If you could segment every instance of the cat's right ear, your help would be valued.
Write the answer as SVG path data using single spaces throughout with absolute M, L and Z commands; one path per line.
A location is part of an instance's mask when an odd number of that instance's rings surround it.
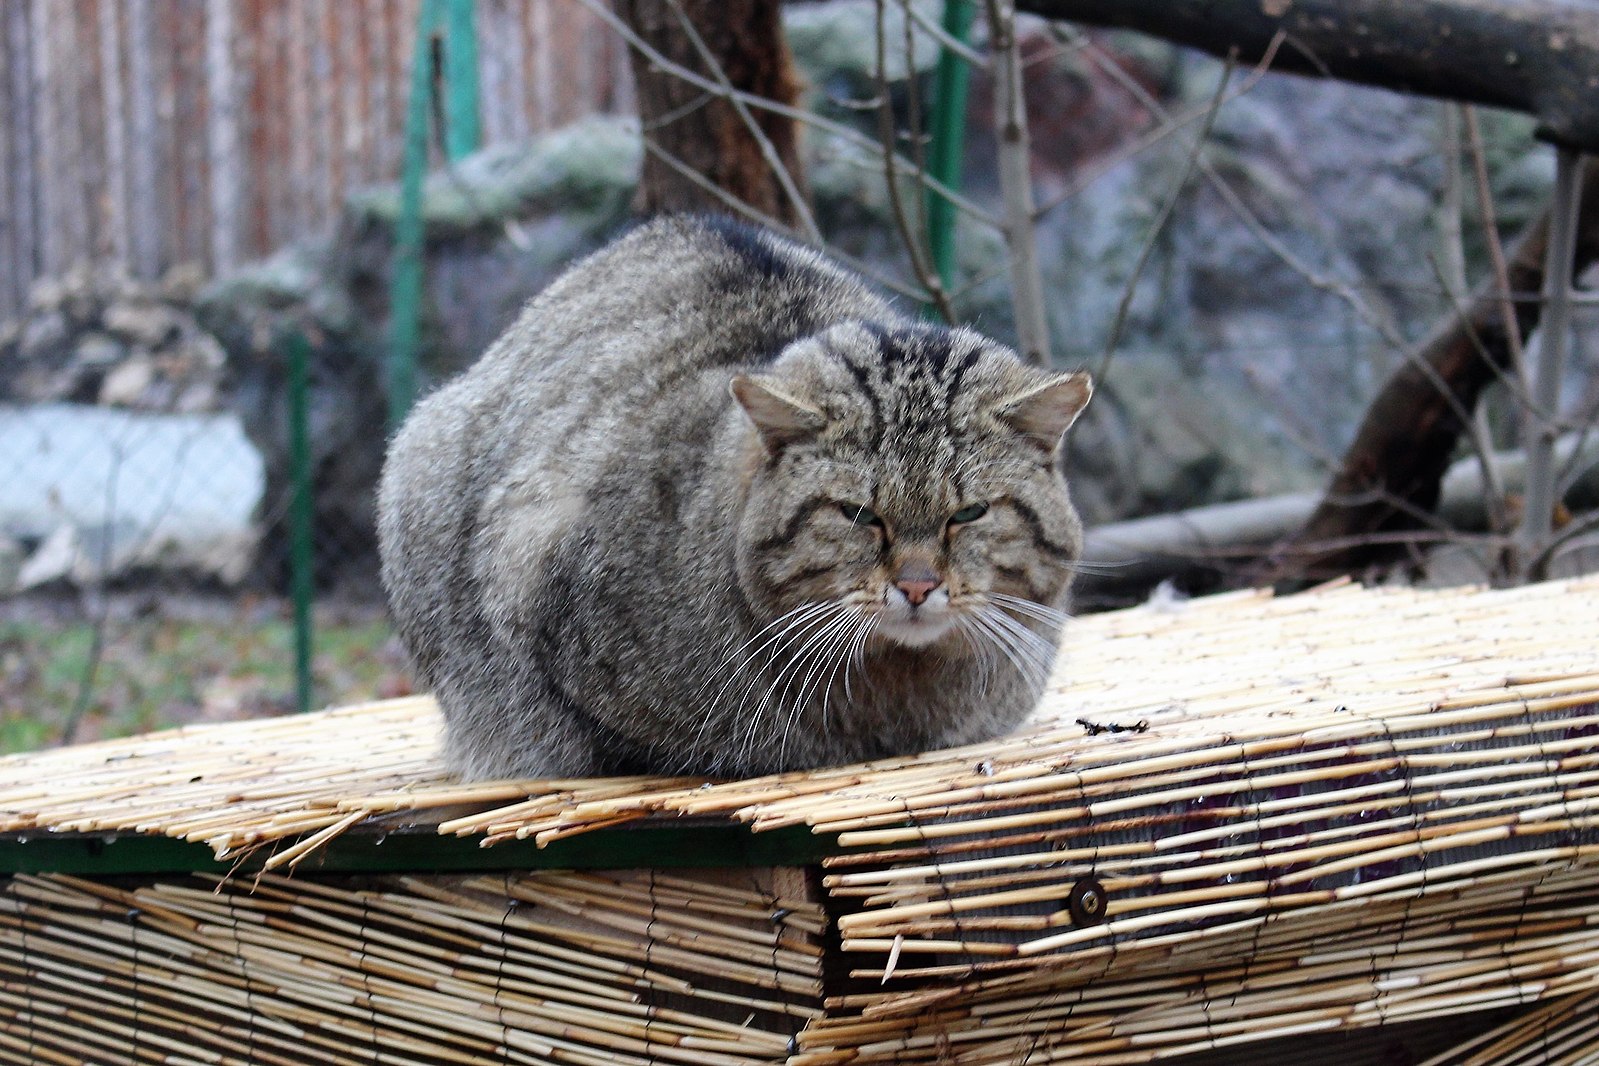
M 746 375 L 737 375 L 730 382 L 730 391 L 752 422 L 769 454 L 774 455 L 789 444 L 813 437 L 826 426 L 826 418 L 821 412 L 776 388 L 770 379 Z

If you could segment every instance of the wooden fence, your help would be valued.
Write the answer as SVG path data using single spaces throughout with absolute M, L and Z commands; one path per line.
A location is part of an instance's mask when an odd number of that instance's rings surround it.
M 18 311 L 32 281 L 88 262 L 123 264 L 134 277 L 153 278 L 177 263 L 197 262 L 213 273 L 327 228 L 350 189 L 398 177 L 419 0 L 0 0 L 0 322 Z M 514 141 L 596 111 L 632 109 L 624 47 L 576 0 L 477 0 L 475 9 L 484 143 Z

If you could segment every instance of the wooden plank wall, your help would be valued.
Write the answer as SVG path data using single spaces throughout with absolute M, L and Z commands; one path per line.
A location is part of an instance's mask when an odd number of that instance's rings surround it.
M 134 277 L 155 278 L 174 264 L 197 262 L 213 273 L 329 227 L 347 190 L 398 177 L 418 0 L 0 0 L 0 322 L 22 308 L 30 282 L 85 263 L 123 264 Z M 486 144 L 515 141 L 594 112 L 632 110 L 624 47 L 576 0 L 476 0 L 482 130 Z

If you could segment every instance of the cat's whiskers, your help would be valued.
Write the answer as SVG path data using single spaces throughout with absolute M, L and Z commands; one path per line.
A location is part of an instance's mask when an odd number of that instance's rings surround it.
M 865 679 L 866 673 L 864 650 L 866 643 L 877 623 L 877 619 L 872 614 L 860 609 L 861 623 L 853 637 L 847 655 L 848 664 L 843 675 L 846 701 L 853 703 L 854 697 L 851 685 L 851 671 L 857 668 Z M 824 708 L 824 727 L 825 725 L 825 706 Z
M 971 650 L 973 659 L 977 665 L 978 676 L 975 683 L 978 690 L 986 690 L 992 681 L 993 673 L 993 659 L 990 646 L 978 639 L 979 634 L 974 634 L 975 622 L 965 609 L 955 615 L 955 630 Z
M 985 594 L 987 599 L 997 606 L 1010 610 L 1038 621 L 1057 631 L 1063 627 L 1070 617 L 1067 613 L 1030 599 L 992 591 Z
M 985 639 L 990 647 L 998 650 L 1016 671 L 1025 679 L 1029 678 L 1028 671 L 1012 641 L 989 620 L 985 609 L 979 609 L 967 617 L 973 632 Z
M 982 605 L 968 616 L 978 631 L 992 640 L 1034 692 L 1041 692 L 1048 680 L 1053 662 L 1055 646 L 992 605 Z
M 767 707 L 775 694 L 777 699 L 773 717 L 784 721 L 779 747 L 780 753 L 785 750 L 789 730 L 804 706 L 805 691 L 816 665 L 825 661 L 831 645 L 836 637 L 847 629 L 853 619 L 853 612 L 846 604 L 836 603 L 837 615 L 830 616 L 783 667 L 772 683 L 751 717 L 752 723 L 762 721 Z M 784 713 L 788 695 L 796 680 L 800 680 L 799 697 L 795 702 L 792 711 Z M 805 679 L 799 678 L 803 670 Z
M 816 622 L 831 609 L 829 602 L 809 602 L 783 614 L 763 625 L 754 635 L 732 651 L 711 671 L 696 694 L 696 699 L 702 697 L 705 691 L 735 659 L 739 660 L 711 702 L 719 702 L 740 672 L 753 664 L 761 662 L 763 654 L 789 637 L 795 629 L 802 629 Z M 749 651 L 758 642 L 758 646 Z
M 836 601 L 825 601 L 816 605 L 820 609 L 807 615 L 800 626 L 787 628 L 782 641 L 762 646 L 771 650 L 763 659 L 751 658 L 747 664 L 756 667 L 732 705 L 740 709 L 745 725 L 738 750 L 738 757 L 741 761 L 754 753 L 762 725 L 766 724 L 765 709 L 786 678 L 816 642 L 837 623 L 841 605 Z M 770 677 L 770 668 L 778 662 L 779 654 L 799 641 L 804 641 L 779 667 L 775 677 Z M 752 713 L 744 713 L 744 709 L 764 681 L 766 688 L 760 703 Z
M 781 645 L 812 626 L 821 623 L 835 606 L 831 601 L 805 603 L 773 619 L 762 626 L 750 638 L 727 654 L 719 664 L 709 672 L 705 681 L 696 692 L 695 703 L 701 702 L 706 691 L 736 659 L 738 663 L 727 674 L 716 694 L 708 703 L 695 736 L 696 745 L 702 739 L 712 720 L 717 717 L 714 713 L 729 689 L 748 668 L 757 667 L 754 676 L 748 681 L 739 701 L 741 705 L 760 678 L 759 665 L 772 659 Z
M 818 729 L 824 735 L 828 732 L 830 699 L 841 672 L 844 684 L 846 701 L 853 702 L 849 684 L 849 675 L 855 660 L 855 647 L 862 642 L 876 622 L 858 607 L 850 609 L 852 626 L 842 633 L 837 642 L 838 654 L 834 660 L 832 668 L 820 683 L 821 707 Z M 803 689 L 796 706 L 803 708 L 808 697 Z
M 1055 644 L 1006 614 L 996 611 L 993 618 L 1000 628 L 1010 634 L 1035 671 L 1036 680 L 1031 687 L 1041 695 L 1054 670 L 1055 660 Z

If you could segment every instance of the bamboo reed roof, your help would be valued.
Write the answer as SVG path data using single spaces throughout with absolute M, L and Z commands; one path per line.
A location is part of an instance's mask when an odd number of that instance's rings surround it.
M 1009 833 L 1083 816 L 1100 820 L 1184 802 L 1192 819 L 1216 802 L 1218 773 L 1276 774 L 1258 787 L 1303 789 L 1347 773 L 1353 759 L 1367 775 L 1433 769 L 1350 797 L 1441 787 L 1470 778 L 1469 763 L 1484 765 L 1475 796 L 1519 791 L 1486 782 L 1534 776 L 1542 789 L 1569 784 L 1580 793 L 1547 800 L 1574 814 L 1591 809 L 1599 770 L 1586 761 L 1599 716 L 1579 710 L 1599 701 L 1599 578 L 1589 577 L 1506 590 L 1365 588 L 1345 583 L 1283 598 L 1250 591 L 1082 617 L 1070 623 L 1052 682 L 1034 717 L 1015 734 L 996 742 L 875 763 L 715 784 L 696 778 L 626 778 L 461 784 L 451 781 L 437 758 L 440 718 L 430 696 L 348 706 L 306 715 L 199 726 L 0 758 L 0 833 L 133 832 L 204 842 L 223 860 L 252 849 L 270 849 L 269 868 L 287 865 L 359 823 L 398 812 L 447 834 L 478 836 L 486 847 L 514 837 L 543 843 L 644 818 L 689 814 L 726 816 L 761 830 L 800 825 L 839 836 L 843 847 L 928 847 L 933 840 L 983 833 Z M 1065 801 L 1080 814 L 1025 809 Z
M 192 728 L 0 759 L 0 834 L 11 840 L 103 832 L 201 842 L 218 855 L 287 873 L 344 837 L 378 845 L 397 823 L 487 847 L 559 843 L 628 826 L 726 824 L 819 835 L 826 845 L 816 900 L 778 906 L 772 893 L 711 895 L 744 916 L 758 955 L 794 946 L 785 993 L 768 1006 L 781 1055 L 755 1034 L 726 1060 L 804 1064 L 933 1061 L 1130 1063 L 1294 1033 L 1347 1029 L 1538 1002 L 1542 1029 L 1520 1019 L 1434 1063 L 1510 1061 L 1553 1032 L 1580 1048 L 1599 1038 L 1599 577 L 1507 589 L 1414 590 L 1335 585 L 1287 598 L 1251 591 L 1082 618 L 1072 622 L 1048 694 L 1023 730 L 994 743 L 871 764 L 731 782 L 655 778 L 456 784 L 436 761 L 438 714 L 428 698 L 388 701 L 292 718 Z M 226 890 L 229 928 L 279 913 L 251 884 L 283 893 L 306 877 L 258 873 L 164 903 L 159 885 L 127 900 L 67 876 L 15 877 L 0 902 L 0 972 L 18 941 L 3 932 L 27 911 L 64 915 L 34 927 L 35 946 L 59 928 L 119 927 L 156 904 L 180 915 L 162 936 L 223 921 L 201 897 Z M 483 893 L 575 900 L 625 899 L 623 927 L 651 938 L 660 914 L 694 905 L 692 893 L 648 879 L 539 872 L 456 884 L 441 917 L 438 883 L 402 879 L 381 904 L 480 926 Z M 320 887 L 300 904 L 365 921 L 378 896 Z M 841 985 L 819 999 L 821 927 L 836 931 Z M 475 991 L 490 1043 L 506 1037 L 498 987 Z M 720 1020 L 671 1039 L 732 1046 Z

